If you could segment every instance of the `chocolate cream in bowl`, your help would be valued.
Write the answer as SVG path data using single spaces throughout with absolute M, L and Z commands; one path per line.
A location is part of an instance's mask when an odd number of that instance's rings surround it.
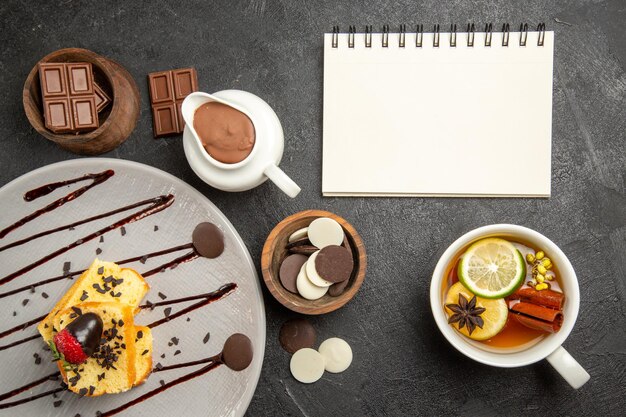
M 255 131 L 253 123 L 248 116 L 232 107 L 218 102 L 213 101 L 202 104 L 194 113 L 193 126 L 205 149 L 213 158 L 222 163 L 231 164 L 243 161 L 251 152 L 255 143 Z

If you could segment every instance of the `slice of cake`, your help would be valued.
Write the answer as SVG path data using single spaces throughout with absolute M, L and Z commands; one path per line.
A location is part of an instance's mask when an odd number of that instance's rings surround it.
M 54 318 L 58 312 L 84 302 L 111 302 L 124 304 L 137 307 L 149 289 L 148 285 L 141 275 L 132 269 L 128 268 L 122 268 L 112 262 L 105 262 L 95 258 L 91 266 L 81 275 L 46 317 L 38 326 L 38 330 L 47 343 L 51 340 L 55 331 L 53 327 Z
M 135 340 L 135 353 L 136 361 L 135 359 L 136 374 L 134 384 L 135 386 L 143 383 L 148 377 L 152 371 L 152 349 L 153 340 L 150 328 L 143 326 L 135 326 L 136 333 Z
M 87 396 L 97 396 L 107 393 L 117 393 L 126 391 L 134 385 L 136 380 L 136 361 L 135 340 L 137 331 L 134 325 L 133 315 L 134 307 L 126 304 L 110 302 L 86 302 L 61 311 L 55 317 L 53 325 L 60 332 L 82 314 L 92 313 L 102 318 L 103 330 L 100 341 L 94 353 L 86 358 L 85 362 L 75 365 L 64 363 L 61 359 L 58 362 L 59 369 L 70 390 L 80 395 Z

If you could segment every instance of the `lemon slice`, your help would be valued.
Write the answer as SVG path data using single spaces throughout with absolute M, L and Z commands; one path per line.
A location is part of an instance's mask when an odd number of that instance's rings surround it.
M 502 330 L 507 323 L 508 309 L 506 302 L 502 299 L 485 299 L 480 297 L 476 297 L 476 307 L 486 309 L 480 316 L 483 320 L 483 324 L 482 328 L 476 327 L 470 336 L 468 326 L 458 329 L 458 323 L 451 324 L 454 328 L 462 334 L 474 340 L 486 340 L 492 338 Z M 464 287 L 461 282 L 456 282 L 448 291 L 446 296 L 445 305 L 459 303 L 459 294 L 463 295 L 469 302 L 474 295 Z M 447 307 L 444 308 L 449 318 L 454 313 Z
M 468 290 L 480 297 L 490 299 L 503 298 L 514 292 L 522 283 L 526 274 L 525 262 L 521 254 L 512 243 L 500 238 L 485 238 L 471 245 L 464 254 L 458 268 L 459 279 Z

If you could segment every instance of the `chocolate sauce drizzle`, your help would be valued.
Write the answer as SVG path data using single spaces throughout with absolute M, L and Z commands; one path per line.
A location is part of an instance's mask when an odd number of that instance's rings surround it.
M 72 277 L 83 273 L 87 269 L 81 269 L 83 270 L 74 271 L 50 278 L 39 281 L 35 283 L 18 288 L 4 293 L 0 293 L 0 299 L 21 292 L 44 285 L 65 279 L 68 279 Z M 192 243 L 188 243 L 150 253 L 143 255 L 141 255 L 115 262 L 116 264 L 121 265 L 148 259 L 183 250 L 193 248 Z M 174 266 L 169 264 L 160 265 L 158 273 L 164 267 L 170 267 Z M 147 275 L 141 274 L 145 277 Z
M 174 200 L 174 196 L 170 194 L 145 200 L 60 227 L 41 232 L 0 247 L 0 252 L 29 242 L 36 239 L 145 205 L 149 206 L 106 227 L 73 242 L 5 277 L 0 280 L 0 286 L 5 284 L 60 255 L 106 233 L 161 211 L 170 206 Z M 49 194 L 58 188 L 89 179 L 94 181 L 90 184 L 86 185 L 38 210 L 0 231 L 0 239 L 18 228 L 44 214 L 52 211 L 77 198 L 93 187 L 104 182 L 114 175 L 114 170 L 107 170 L 97 174 L 87 174 L 81 177 L 45 185 L 27 192 L 24 196 L 24 201 L 31 201 Z M 174 386 L 207 373 L 222 364 L 222 353 L 209 358 L 157 368 L 152 371 L 157 372 L 208 363 L 203 368 L 185 375 L 120 406 L 101 414 L 101 416 L 111 416 L 125 410 Z M 142 309 L 180 303 L 199 299 L 202 300 L 164 318 L 151 323 L 148 327 L 153 328 L 218 300 L 228 295 L 238 287 L 235 283 L 229 283 L 212 292 L 149 304 L 141 305 Z M 193 243 L 190 243 L 116 262 L 122 264 L 140 261 L 185 249 L 193 249 L 192 251 L 143 274 L 146 277 L 174 268 L 180 264 L 194 260 L 200 256 Z M 81 270 L 42 280 L 36 283 L 0 294 L 1 298 L 80 274 Z M 13 402 L 0 404 L 0 410 L 20 405 L 44 397 L 66 391 L 66 387 L 59 387 L 54 389 Z M 10 398 L 55 378 L 56 373 L 44 377 L 1 395 L 0 401 Z M 0 338 L 25 329 L 43 320 L 46 314 L 0 333 Z M 0 351 L 37 339 L 40 335 L 34 335 L 0 347 Z
M 202 299 L 203 300 L 183 309 L 163 319 L 153 322 L 147 326 L 153 328 L 170 321 L 183 315 L 221 299 L 233 292 L 238 286 L 234 283 L 228 283 L 216 290 L 208 293 L 168 300 L 152 304 L 145 304 L 138 307 L 144 309 Z M 195 361 L 172 365 L 153 369 L 154 372 L 180 368 L 211 362 L 210 364 L 200 370 L 180 378 L 162 386 L 159 388 L 144 395 L 153 394 L 144 398 L 140 397 L 118 408 L 112 415 L 165 390 L 164 387 L 170 387 L 203 374 L 218 366 L 221 362 L 216 364 L 217 361 L 221 361 L 221 352 L 219 355 Z M 47 381 L 57 374 L 52 374 L 22 386 L 4 394 L 0 395 L 0 401 L 10 398 Z M 0 409 L 8 408 L 26 403 L 65 390 L 64 388 L 57 388 L 15 402 L 0 404 Z M 194 376 L 188 377 L 204 369 L 207 370 Z M 28 339 L 31 340 L 39 338 L 39 334 Z M 6 347 L 2 346 L 0 350 L 2 350 Z
M 152 203 L 154 199 L 148 199 L 129 205 L 110 211 L 62 226 L 41 232 L 0 247 L 0 252 L 10 248 L 22 245 L 38 238 L 62 231 L 71 229 L 84 224 L 88 223 L 120 213 L 139 207 Z
M 44 214 L 52 211 L 77 198 L 93 187 L 104 182 L 114 175 L 114 170 L 107 170 L 97 174 L 87 174 L 81 177 L 65 181 L 48 184 L 27 192 L 24 196 L 24 201 L 31 201 L 46 195 L 63 186 L 69 185 L 74 183 L 91 179 L 93 182 L 76 190 L 40 209 L 28 215 L 11 225 L 0 231 L 0 239 L 4 238 L 6 235 L 38 217 Z
M 179 384 L 190 380 L 205 374 L 221 365 L 221 354 L 218 355 L 218 359 L 199 369 L 169 382 L 134 399 L 116 408 L 112 409 L 100 414 L 101 417 L 108 417 L 117 414 L 162 392 Z
M 1 279 L 0 280 L 0 285 L 3 285 L 56 257 L 62 254 L 102 235 L 130 223 L 138 221 L 146 217 L 161 211 L 170 206 L 174 200 L 174 196 L 170 194 L 157 197 L 152 199 L 146 200 L 148 207 L 107 226 L 55 251 L 11 274 Z
M 217 290 L 212 292 L 191 296 L 176 299 L 166 300 L 161 302 L 150 304 L 145 304 L 138 307 L 142 309 L 145 309 L 174 304 L 200 299 L 203 300 L 190 306 L 165 318 L 158 320 L 148 325 L 151 328 L 155 327 L 203 306 L 207 305 L 224 297 L 229 294 L 237 288 L 236 283 L 230 283 L 224 285 Z M 0 339 L 18 331 L 23 330 L 39 322 L 47 316 L 44 315 L 13 327 L 0 333 Z M 1 351 L 38 338 L 38 335 L 30 336 L 7 345 L 0 346 Z M 155 269 L 157 272 L 163 270 L 163 266 Z M 171 262 L 163 265 L 171 264 Z

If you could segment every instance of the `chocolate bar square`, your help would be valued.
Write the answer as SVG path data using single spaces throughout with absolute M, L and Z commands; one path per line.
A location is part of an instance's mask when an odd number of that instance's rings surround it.
M 44 102 L 44 116 L 46 123 L 46 127 L 53 131 L 62 132 L 69 131 L 72 129 L 71 116 L 69 106 L 69 100 L 66 98 L 59 98 L 55 99 L 49 99 Z
M 93 80 L 92 67 L 90 63 L 41 63 L 39 67 L 39 73 L 45 123 L 46 128 L 56 133 L 81 132 L 96 129 L 99 125 L 97 114 Z
M 159 134 L 163 136 L 173 134 L 180 133 L 177 114 L 176 104 L 173 102 L 152 106 L 154 133 L 159 132 Z
M 182 116 L 181 109 L 182 102 L 189 94 L 198 90 L 197 74 L 194 68 L 184 68 L 175 70 L 150 73 L 148 77 L 150 96 L 153 118 L 153 132 L 155 138 L 183 133 L 185 124 Z

